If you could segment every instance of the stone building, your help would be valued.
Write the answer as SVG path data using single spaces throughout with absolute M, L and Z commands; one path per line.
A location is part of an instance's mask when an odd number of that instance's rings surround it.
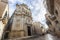
M 35 35 L 41 35 L 45 34 L 45 29 L 43 25 L 44 24 L 42 24 L 39 22 L 34 22 L 32 23 L 33 27 L 33 31 Z
M 28 7 L 27 5 L 23 4 L 18 5 L 17 3 L 16 8 L 15 12 L 14 10 L 13 20 L 11 28 L 11 30 L 8 35 L 9 38 L 13 38 L 22 37 L 31 36 L 33 34 L 32 29 L 32 15 L 31 11 Z
M 53 32 L 59 36 L 60 36 L 60 0 L 56 1 L 58 0 L 46 0 L 48 12 L 45 16 L 46 16 L 47 21 L 46 21 L 49 27 L 50 31 L 55 31 Z M 49 16 L 49 14 L 50 14 L 50 15 Z
M 1 0 L 0 1 L 0 40 L 1 40 L 5 27 L 8 21 L 8 14 L 9 16 L 8 11 L 8 4 L 4 2 Z
M 45 15 L 47 20 L 46 22 L 48 26 L 50 31 L 53 32 L 55 31 L 56 23 L 55 24 L 56 19 L 55 21 L 56 17 L 50 15 L 52 14 L 49 13 Z
M 8 3 L 8 0 L 1 0 L 1 2 Z

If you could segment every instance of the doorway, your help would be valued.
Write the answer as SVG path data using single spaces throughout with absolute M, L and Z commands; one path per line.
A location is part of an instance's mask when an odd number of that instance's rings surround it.
M 31 27 L 29 26 L 27 26 L 28 30 L 28 36 L 31 36 Z

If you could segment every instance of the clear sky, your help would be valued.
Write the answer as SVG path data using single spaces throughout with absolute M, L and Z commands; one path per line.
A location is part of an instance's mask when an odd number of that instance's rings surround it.
M 46 22 L 45 16 L 46 12 L 45 6 L 44 8 L 44 4 L 43 1 L 45 0 L 9 0 L 9 11 L 10 17 L 16 8 L 16 4 L 20 4 L 25 3 L 27 6 L 28 4 L 28 6 L 31 10 L 33 19 L 34 21 L 38 21 L 45 25 L 46 28 L 47 26 L 45 22 Z

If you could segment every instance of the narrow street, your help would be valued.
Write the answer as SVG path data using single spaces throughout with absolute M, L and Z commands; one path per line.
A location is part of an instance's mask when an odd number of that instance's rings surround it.
M 56 1 L 58 0 L 0 0 L 0 40 L 60 40 L 60 0 Z
M 24 40 L 60 40 L 60 38 L 56 37 L 58 36 L 53 36 L 50 34 L 45 34 L 47 35 L 37 37 L 35 38 L 23 39 Z

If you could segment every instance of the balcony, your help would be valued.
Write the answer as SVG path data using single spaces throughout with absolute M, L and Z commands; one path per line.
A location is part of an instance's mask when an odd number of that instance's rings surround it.
M 57 18 L 53 15 L 48 17 L 53 21 Z
M 52 25 L 50 21 L 48 19 L 46 22 L 48 26 L 51 25 Z

